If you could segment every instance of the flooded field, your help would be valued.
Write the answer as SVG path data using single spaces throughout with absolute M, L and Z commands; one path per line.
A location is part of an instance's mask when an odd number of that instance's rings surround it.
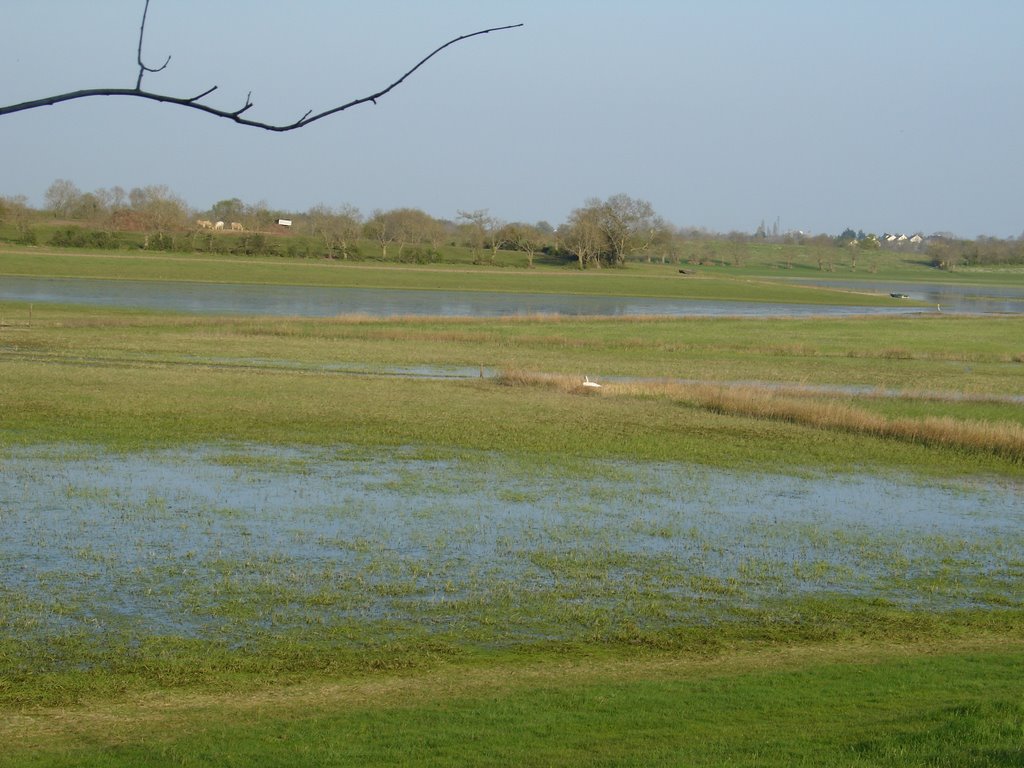
M 799 477 L 725 472 L 687 465 L 513 458 L 485 453 L 426 454 L 413 449 L 373 452 L 362 449 L 276 449 L 257 446 L 213 447 L 118 456 L 74 445 L 8 449 L 0 458 L 0 633 L 31 642 L 69 635 L 100 645 L 108 638 L 173 636 L 223 641 L 241 647 L 259 637 L 283 636 L 357 642 L 370 629 L 392 635 L 451 635 L 487 643 L 594 637 L 626 623 L 658 631 L 676 624 L 737 618 L 809 595 L 878 598 L 900 607 L 952 608 L 1018 606 L 1024 603 L 1024 488 L 993 482 L 934 483 L 902 477 Z
M 303 286 L 222 284 L 121 280 L 42 278 L 6 276 L 0 281 L 0 300 L 74 304 L 110 307 L 125 307 L 178 312 L 313 317 L 331 317 L 340 315 L 474 317 L 496 317 L 551 314 L 575 316 L 740 316 L 749 317 L 887 315 L 920 312 L 922 308 L 895 304 L 890 307 L 842 306 L 601 296 L 428 290 L 400 290 Z
M 1024 289 L 1015 286 L 894 282 L 883 285 L 876 281 L 834 280 L 802 278 L 789 278 L 789 281 L 826 287 L 877 293 L 881 291 L 905 295 L 910 300 L 926 302 L 930 305 L 936 305 L 947 311 L 984 314 L 1024 314 Z

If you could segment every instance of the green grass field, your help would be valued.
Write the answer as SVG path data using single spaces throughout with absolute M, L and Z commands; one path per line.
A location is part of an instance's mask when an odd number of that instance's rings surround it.
M 1024 764 L 1023 559 L 1014 532 L 968 542 L 936 531 L 899 539 L 810 520 L 740 528 L 739 540 L 717 539 L 670 514 L 695 492 L 634 486 L 633 472 L 776 474 L 796 478 L 880 478 L 957 495 L 1018 493 L 1024 471 L 1021 318 L 918 316 L 796 320 L 529 318 L 501 319 L 231 318 L 0 302 L 0 524 L 20 518 L 22 502 L 50 510 L 96 509 L 149 566 L 122 566 L 113 553 L 68 534 L 63 568 L 33 566 L 15 546 L 0 557 L 0 743 L 0 765 L 646 765 L 1004 766 Z M 691 279 L 662 264 L 593 272 L 398 267 L 251 259 L 22 252 L 0 249 L 0 274 L 691 297 L 737 300 L 882 303 L 884 299 L 765 282 L 759 266 Z M 311 569 L 280 542 L 270 557 L 228 554 L 227 543 L 260 535 L 230 498 L 201 509 L 183 492 L 134 497 L 73 473 L 78 461 L 99 462 L 117 476 L 119 461 L 161 450 L 197 452 L 215 445 L 221 467 L 259 488 L 301 481 L 322 469 L 307 451 L 321 451 L 375 479 L 362 481 L 409 503 L 423 557 L 395 550 L 388 525 L 326 542 L 358 565 Z M 561 519 L 494 542 L 501 563 L 522 563 L 522 575 L 510 575 L 458 561 L 488 529 L 483 517 L 435 531 L 441 507 L 487 491 L 500 511 L 560 499 Z M 107 578 L 141 599 L 178 600 L 213 629 L 200 636 L 138 628 L 131 615 L 99 614 L 72 586 Z M 178 561 L 130 532 L 166 523 L 180 536 L 224 537 L 225 551 Z M 762 540 L 794 548 L 785 563 L 751 554 L 727 574 L 692 565 L 689 546 L 711 563 Z M 41 522 L 6 540 L 47 551 L 54 546 Z M 504 374 L 450 379 L 394 373 L 469 368 Z M 450 607 L 416 603 L 436 589 L 453 595 Z M 299 509 L 284 538 L 306 546 Z M 583 374 L 606 382 L 598 395 L 577 387 Z M 54 479 L 59 492 L 41 503 L 31 493 Z M 717 500 L 706 500 L 706 521 L 724 514 Z M 659 493 L 667 513 L 647 514 Z M 793 580 L 815 592 L 788 591 Z M 998 564 L 973 570 L 980 557 Z
M 131 698 L 46 723 L 27 717 L 22 720 L 26 742 L 35 746 L 15 764 L 84 766 L 189 765 L 482 765 L 909 766 L 1014 766 L 1022 761 L 1021 727 L 1024 711 L 1018 687 L 1023 657 L 1019 647 L 979 651 L 968 646 L 953 653 L 917 648 L 850 648 L 839 646 L 826 649 L 791 649 L 700 660 L 644 658 L 527 664 L 401 676 L 381 675 L 373 680 L 302 686 L 265 694 L 194 696 L 171 694 L 159 701 Z

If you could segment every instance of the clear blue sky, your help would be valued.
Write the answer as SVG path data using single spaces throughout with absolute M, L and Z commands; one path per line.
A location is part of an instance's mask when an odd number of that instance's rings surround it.
M 173 55 L 167 71 L 145 76 L 145 88 L 187 97 L 218 84 L 208 103 L 237 109 L 252 90 L 252 118 L 282 123 L 377 90 L 450 37 L 494 25 L 523 22 L 524 28 L 472 39 L 450 48 L 388 97 L 286 135 L 242 127 L 187 109 L 129 98 L 96 98 L 0 117 L 0 195 L 25 194 L 37 205 L 53 179 L 68 178 L 84 190 L 165 184 L 199 210 L 230 196 L 291 211 L 350 202 L 365 212 L 409 205 L 449 219 L 460 209 L 487 209 L 498 219 L 559 222 L 588 199 L 622 192 L 648 201 L 674 225 L 752 232 L 759 223 L 834 235 L 847 227 L 877 232 L 950 231 L 963 236 L 1019 236 L 1024 230 L 1024 4 L 1018 0 L 749 0 L 695 1 L 495 0 L 341 2 L 337 0 L 151 0 L 144 55 L 152 66 Z M 0 103 L 9 104 L 84 87 L 133 86 L 141 0 L 8 0 L 3 11 L 4 42 L 0 49 Z

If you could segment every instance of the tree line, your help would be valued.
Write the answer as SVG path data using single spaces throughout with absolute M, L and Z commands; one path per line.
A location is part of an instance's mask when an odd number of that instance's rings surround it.
M 113 187 L 84 192 L 68 179 L 58 179 L 45 191 L 43 211 L 32 210 L 24 197 L 0 198 L 0 221 L 7 220 L 16 228 L 15 240 L 29 245 L 37 241 L 31 224 L 48 219 L 61 225 L 51 231 L 49 244 L 74 247 L 114 248 L 138 240 L 121 238 L 122 233 L 141 233 L 143 246 L 151 249 L 218 250 L 283 253 L 343 260 L 364 257 L 369 243 L 379 258 L 403 261 L 437 261 L 443 246 L 468 248 L 475 263 L 494 264 L 499 250 L 524 253 L 528 267 L 540 255 L 575 260 L 580 268 L 621 265 L 628 256 L 649 251 L 671 239 L 671 228 L 655 213 L 650 203 L 621 194 L 604 200 L 592 199 L 573 212 L 566 224 L 556 227 L 547 222 L 509 222 L 492 215 L 487 209 L 459 210 L 452 219 L 436 218 L 416 208 L 376 210 L 366 216 L 353 205 L 332 206 L 321 203 L 301 213 L 272 209 L 263 202 L 248 204 L 237 197 L 219 201 L 206 210 L 191 209 L 185 200 L 163 185 L 131 188 Z M 205 231 L 197 222 L 216 221 L 235 223 L 242 234 Z M 267 235 L 304 236 L 304 241 L 287 244 Z M 286 230 L 274 224 L 282 218 L 292 222 Z
M 48 245 L 101 248 L 140 247 L 147 249 L 318 257 L 341 260 L 369 258 L 410 262 L 441 261 L 443 247 L 467 248 L 474 263 L 495 265 L 498 251 L 516 251 L 530 267 L 538 257 L 573 264 L 580 269 L 622 266 L 628 260 L 743 266 L 753 243 L 808 246 L 821 270 L 831 270 L 841 251 L 856 269 L 860 252 L 879 250 L 879 238 L 849 229 L 836 236 L 778 232 L 777 224 L 770 230 L 762 223 L 753 234 L 734 232 L 723 234 L 673 226 L 657 213 L 649 202 L 623 194 L 588 199 L 556 227 L 547 222 L 507 222 L 484 209 L 460 210 L 451 219 L 437 218 L 417 208 L 378 209 L 365 216 L 356 206 L 318 204 L 303 212 L 276 210 L 261 201 L 250 205 L 237 197 L 218 201 L 207 210 L 195 210 L 165 185 L 83 191 L 68 179 L 58 179 L 46 190 L 43 210 L 34 210 L 23 196 L 0 197 L 0 223 L 7 231 L 7 238 L 23 244 L 36 244 L 39 223 L 48 223 Z M 1024 264 L 1024 238 L 963 240 L 947 236 L 932 236 L 918 249 L 934 266 L 950 270 L 962 265 Z M 211 232 L 199 227 L 198 221 L 237 223 L 239 232 Z M 792 267 L 793 249 L 784 249 L 785 266 Z M 286 230 L 274 224 L 283 218 L 293 222 Z

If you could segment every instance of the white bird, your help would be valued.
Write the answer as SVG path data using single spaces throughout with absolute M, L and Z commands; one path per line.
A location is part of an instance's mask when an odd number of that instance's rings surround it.
M 590 388 L 601 388 L 601 385 L 598 383 L 590 381 L 588 376 L 585 376 L 582 386 Z

